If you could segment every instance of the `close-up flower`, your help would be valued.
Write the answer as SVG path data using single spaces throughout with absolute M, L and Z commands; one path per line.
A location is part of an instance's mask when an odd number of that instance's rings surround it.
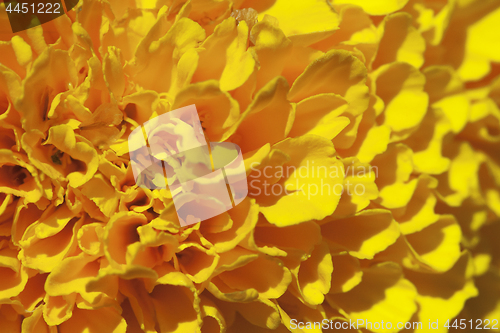
M 113 332 L 318 332 L 338 330 L 348 332 L 441 332 L 485 329 L 500 332 L 500 218 L 500 0 L 99 0 L 55 1 L 66 12 L 43 20 L 29 13 L 36 5 L 21 0 L 0 2 L 0 332 L 102 333 Z

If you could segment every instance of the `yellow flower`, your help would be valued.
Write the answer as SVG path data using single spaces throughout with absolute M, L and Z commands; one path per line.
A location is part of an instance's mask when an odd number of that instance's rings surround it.
M 272 0 L 106 1 L 82 0 L 75 9 L 46 24 L 11 34 L 4 4 L 0 9 L 0 327 L 8 332 L 200 332 L 321 331 L 324 327 L 354 332 L 392 332 L 428 330 L 429 322 L 440 322 L 436 332 L 448 332 L 445 323 L 498 320 L 500 313 L 500 251 L 497 239 L 500 229 L 500 130 L 499 1 L 478 0 Z M 188 227 L 179 221 L 169 188 L 147 189 L 136 185 L 127 138 L 144 124 L 160 115 L 195 103 L 207 141 L 234 143 L 242 149 L 248 183 L 248 196 L 232 210 Z M 215 204 L 208 201 L 199 203 L 208 210 Z

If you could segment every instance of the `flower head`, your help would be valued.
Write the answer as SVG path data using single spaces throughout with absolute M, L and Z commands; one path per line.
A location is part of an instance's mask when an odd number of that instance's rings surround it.
M 479 0 L 438 1 L 418 0 L 292 0 L 82 1 L 69 14 L 17 34 L 10 33 L 4 5 L 0 12 L 0 323 L 9 331 L 112 332 L 225 332 L 318 329 L 314 322 L 341 329 L 348 321 L 361 322 L 356 329 L 372 332 L 402 332 L 401 324 L 438 322 L 440 331 L 455 319 L 498 319 L 500 310 L 500 252 L 495 238 L 500 232 L 500 73 L 498 45 L 500 2 Z M 211 146 L 214 154 L 228 146 L 240 146 L 248 182 L 248 196 L 232 209 L 197 224 L 178 219 L 173 185 L 153 171 L 142 176 L 152 186 L 140 187 L 134 163 L 146 169 L 148 155 L 127 141 L 131 134 L 143 135 L 141 125 L 163 119 L 162 115 L 195 103 L 202 128 L 195 131 L 187 118 L 156 125 L 149 142 L 158 160 L 191 147 L 189 138 L 226 143 Z M 197 202 L 207 211 L 218 209 L 215 201 Z M 201 169 L 178 174 L 180 178 L 192 179 Z M 179 157 L 195 166 L 198 161 L 186 153 Z M 384 322 L 392 325 L 381 329 L 372 325 Z M 181 168 L 174 158 L 168 167 Z

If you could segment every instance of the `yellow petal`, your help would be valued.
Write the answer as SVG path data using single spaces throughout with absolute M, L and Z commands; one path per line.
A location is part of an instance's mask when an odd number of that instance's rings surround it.
M 220 253 L 232 250 L 253 230 L 257 222 L 259 212 L 258 207 L 255 203 L 255 200 L 247 198 L 228 212 L 229 216 L 233 222 L 233 226 L 229 229 L 225 231 L 214 233 L 209 232 L 207 229 L 210 225 L 206 226 L 209 222 L 201 225 L 200 232 L 207 240 L 213 244 L 214 250 L 218 253 Z
M 246 289 L 242 290 L 235 290 L 229 287 L 218 277 L 213 277 L 207 286 L 207 290 L 213 295 L 219 299 L 223 301 L 230 302 L 248 302 L 256 300 L 260 296 L 257 290 L 253 288 Z
M 137 232 L 137 227 L 147 223 L 146 217 L 142 214 L 131 212 L 119 212 L 121 213 L 114 214 L 106 225 L 104 235 L 104 250 L 106 257 L 116 268 L 126 264 L 126 260 L 127 248 L 128 246 L 139 242 L 139 236 Z
M 333 213 L 338 203 L 343 187 L 343 166 L 341 162 L 333 158 L 335 151 L 331 142 L 319 136 L 304 136 L 294 139 L 287 139 L 273 146 L 286 153 L 291 157 L 290 161 L 284 164 L 281 170 L 283 176 L 281 180 L 271 186 L 264 184 L 264 190 L 258 191 L 257 203 L 261 206 L 260 210 L 269 222 L 278 226 L 292 225 L 314 219 L 320 220 Z
M 255 25 L 251 31 L 251 40 L 253 40 L 255 45 L 253 48 L 255 51 L 260 67 L 257 73 L 257 84 L 256 89 L 258 90 L 275 77 L 281 75 L 282 72 L 286 64 L 283 60 L 287 58 L 291 51 L 292 47 L 292 43 L 285 35 L 282 30 L 273 25 L 269 20 L 262 20 Z
M 487 326 L 491 328 L 497 320 L 500 308 L 498 300 L 499 296 L 498 287 L 499 279 L 499 275 L 490 271 L 483 277 L 479 279 L 476 279 L 475 284 L 479 291 L 479 295 L 468 300 L 467 309 L 470 313 L 469 318 L 472 319 L 476 326 L 480 322 L 475 318 L 484 318 L 483 322 L 485 323 L 483 327 L 489 323 L 485 320 L 488 319 L 490 324 Z
M 207 38 L 201 46 L 204 50 L 200 51 L 198 67 L 193 77 L 193 81 L 204 81 L 208 79 L 215 79 L 220 80 L 220 84 L 221 90 L 226 91 L 233 90 L 243 85 L 254 71 L 255 67 L 255 59 L 249 50 L 247 50 L 248 40 L 248 25 L 243 21 L 238 24 L 233 17 L 229 17 L 218 25 L 215 29 L 214 33 Z
M 28 279 L 23 291 L 16 297 L 21 303 L 27 311 L 33 311 L 41 307 L 36 307 L 43 299 L 45 295 L 44 285 L 46 278 L 47 274 L 36 274 Z
M 154 306 L 159 329 L 163 332 L 174 332 L 178 333 L 187 332 L 194 332 L 198 330 L 201 323 L 201 316 L 199 310 L 199 299 L 193 291 L 185 287 L 168 285 L 157 285 L 151 294 Z M 172 299 L 174 302 L 165 302 L 166 299 Z
M 217 81 L 213 80 L 206 81 L 189 85 L 178 93 L 172 105 L 172 110 L 195 104 L 203 128 L 206 129 L 205 133 L 211 142 L 225 141 L 234 131 L 232 127 L 240 117 L 240 112 L 238 103 L 232 98 L 230 94 L 221 90 Z
M 361 283 L 347 293 L 328 295 L 327 299 L 330 304 L 340 307 L 339 312 L 343 314 L 348 318 L 354 321 L 363 320 L 360 327 L 364 327 L 374 332 L 389 332 L 394 330 L 398 322 L 405 322 L 409 321 L 417 310 L 417 305 L 415 299 L 417 295 L 417 290 L 413 284 L 403 277 L 403 273 L 400 267 L 393 263 L 388 262 L 375 265 L 368 269 L 364 269 L 363 279 Z M 388 330 L 380 328 L 382 320 L 386 323 L 391 322 L 393 329 Z M 373 323 L 379 323 L 379 328 L 374 327 Z
M 435 174 L 441 174 L 449 168 L 450 164 L 450 160 L 442 154 L 443 140 L 444 136 L 451 131 L 451 125 L 443 114 L 430 112 L 427 114 L 422 122 L 420 129 L 405 142 L 413 149 L 413 162 L 415 171 L 422 173 Z
M 339 29 L 331 36 L 320 41 L 311 46 L 318 49 L 326 52 L 339 46 L 343 48 L 349 45 L 354 45 L 362 51 L 366 59 L 372 59 L 374 56 L 376 51 L 376 47 L 379 41 L 377 30 L 370 17 L 362 8 L 354 5 L 337 5 L 333 3 L 334 8 L 339 12 L 340 18 L 340 22 Z
M 340 96 L 333 94 L 319 94 L 321 95 L 312 96 L 303 100 L 297 104 L 295 119 L 294 124 L 289 134 L 292 138 L 308 134 L 312 134 L 321 136 L 331 140 L 345 128 L 350 122 L 349 117 L 341 116 L 348 108 L 347 102 Z
M 374 2 L 370 0 L 334 0 L 335 4 L 350 4 L 360 6 L 366 12 L 371 15 L 385 15 L 399 10 L 403 8 L 409 0 L 383 0 Z
M 219 332 L 226 329 L 226 321 L 223 315 L 214 302 L 212 302 L 209 298 L 202 294 L 200 297 L 200 306 L 203 316 L 203 322 L 202 326 L 204 332 L 213 333 Z
M 58 331 L 62 333 L 82 333 L 86 332 L 91 333 L 103 333 L 107 332 L 118 333 L 125 333 L 127 325 L 125 320 L 121 316 L 118 310 L 112 307 L 104 307 L 94 310 L 84 310 L 75 308 L 71 318 L 63 323 L 58 327 Z
M 332 273 L 334 269 L 330 252 L 326 242 L 322 242 L 316 246 L 310 258 L 300 264 L 300 269 L 292 272 L 297 280 L 297 286 L 304 301 L 312 305 L 318 305 L 324 302 L 324 295 L 329 292 L 332 280 Z
M 379 34 L 381 37 L 376 57 L 373 63 L 373 68 L 393 62 L 404 62 L 409 64 L 416 68 L 420 68 L 424 62 L 424 54 L 426 45 L 424 39 L 420 33 L 412 24 L 412 18 L 410 14 L 402 12 L 389 15 L 385 17 L 383 22 L 379 28 Z
M 252 196 L 259 195 L 257 191 L 259 187 L 262 187 L 264 180 L 269 184 L 273 184 L 277 182 L 282 178 L 282 173 L 278 171 L 288 162 L 291 160 L 290 156 L 284 152 L 278 149 L 271 149 L 269 144 L 265 144 L 261 149 L 252 152 L 257 152 L 255 158 L 249 159 L 247 163 L 251 162 L 247 167 L 249 178 L 251 178 L 250 186 L 252 187 Z M 246 154 L 253 154 L 250 152 Z
M 372 259 L 375 254 L 384 250 L 396 241 L 400 233 L 398 225 L 393 219 L 389 211 L 375 209 L 373 210 L 365 210 L 352 217 L 338 220 L 334 220 L 322 225 L 322 233 L 329 243 L 333 242 L 333 247 L 340 247 L 348 251 L 351 256 L 361 259 Z
M 83 222 L 83 218 L 77 221 L 75 220 L 70 221 L 61 231 L 54 235 L 46 238 L 41 239 L 36 236 L 34 231 L 37 224 L 30 226 L 23 236 L 24 239 L 20 241 L 21 249 L 19 256 L 24 266 L 38 270 L 42 272 L 50 272 L 66 257 L 68 253 L 74 249 L 76 245 L 76 235 L 78 230 Z
M 27 202 L 39 202 L 44 194 L 43 189 L 38 176 L 38 172 L 29 164 L 23 161 L 23 159 L 16 155 L 9 149 L 0 149 L 0 188 L 3 193 L 15 195 L 15 196 L 24 197 Z M 51 193 L 46 192 L 45 195 L 50 197 Z
M 42 146 L 41 141 L 43 137 L 42 133 L 38 131 L 32 131 L 23 135 L 22 139 L 23 147 L 27 152 L 32 164 L 54 179 L 65 178 L 69 181 L 72 187 L 77 187 L 82 185 L 94 175 L 98 167 L 98 160 L 97 153 L 91 143 L 84 138 L 74 133 L 72 128 L 68 125 L 58 125 L 50 128 L 46 144 L 52 144 L 49 146 Z M 66 163 L 70 157 L 82 163 Z
M 438 188 L 442 189 L 443 196 L 447 203 L 453 206 L 458 206 L 468 197 L 478 192 L 479 182 L 478 175 L 484 156 L 474 151 L 468 143 L 463 142 L 463 143 L 459 145 L 456 157 L 451 161 L 449 171 L 446 178 L 447 183 L 443 181 Z M 450 191 L 445 191 L 446 185 L 449 187 Z
M 44 131 L 48 128 L 47 115 L 49 104 L 54 96 L 60 92 L 65 91 L 71 87 L 76 87 L 77 83 L 76 78 L 76 69 L 67 51 L 53 49 L 48 47 L 35 61 L 23 84 L 24 92 L 23 96 L 17 101 L 16 106 L 23 116 L 23 128 L 28 131 L 32 129 L 40 129 Z
M 447 96 L 454 94 L 460 93 L 463 89 L 463 83 L 460 79 L 455 71 L 451 67 L 447 66 L 430 66 L 423 69 L 422 73 L 423 72 L 426 77 L 426 84 L 425 89 L 428 94 L 430 98 L 430 102 L 433 103 Z
M 327 318 L 323 305 L 319 305 L 314 309 L 303 303 L 289 292 L 287 292 L 278 300 L 279 306 L 278 308 L 282 318 L 282 323 L 287 328 L 281 330 L 285 332 L 287 329 L 291 332 L 307 332 L 320 333 L 324 331 L 318 325 L 314 326 L 314 322 L 318 323 Z M 294 318 L 297 325 L 294 325 Z M 299 328 L 299 322 L 301 322 L 300 327 L 302 328 Z
M 125 113 L 127 117 L 135 121 L 139 125 L 144 123 L 149 120 L 153 113 L 158 109 L 159 101 L 159 96 L 156 91 L 148 90 L 142 90 L 123 97 L 122 101 L 119 105 L 124 108 Z
M 67 320 L 71 317 L 76 295 L 62 296 L 51 296 L 47 295 L 44 300 L 45 303 L 43 307 L 43 316 L 46 323 L 51 326 L 55 326 L 59 325 Z
M 258 92 L 251 103 L 242 115 L 237 125 L 237 129 L 235 133 L 236 139 L 233 141 L 238 144 L 244 153 L 259 148 L 267 143 L 273 144 L 284 139 L 290 131 L 295 115 L 295 106 L 289 102 L 287 96 L 289 87 L 285 79 L 281 77 L 277 77 L 269 82 Z
M 22 266 L 17 257 L 16 251 L 12 250 L 8 248 L 3 248 L 5 249 L 0 250 L 0 272 L 3 281 L 4 281 L 0 287 L 0 299 L 8 299 L 12 297 L 17 296 L 24 288 L 28 280 L 28 273 L 26 268 Z
M 243 21 L 238 24 L 237 30 L 238 35 L 228 48 L 227 51 L 228 57 L 226 65 L 220 78 L 220 82 L 221 90 L 226 91 L 230 91 L 242 86 L 254 71 L 256 66 L 256 62 L 251 52 L 247 51 L 248 35 L 248 25 Z
M 374 260 L 383 262 L 386 261 L 391 261 L 398 264 L 402 267 L 417 271 L 423 272 L 428 274 L 430 271 L 435 272 L 427 266 L 418 259 L 418 255 L 403 235 L 401 235 L 393 244 L 383 251 L 375 255 Z
M 48 326 L 44 319 L 42 314 L 43 308 L 42 306 L 38 306 L 33 312 L 31 316 L 25 318 L 22 322 L 22 332 L 40 332 L 57 333 L 58 331 L 57 326 L 51 326 L 53 327 Z
M 386 125 L 377 126 L 375 120 L 375 112 L 368 110 L 363 113 L 363 117 L 360 124 L 356 140 L 357 140 L 347 151 L 349 156 L 355 155 L 361 163 L 370 163 L 376 155 L 384 153 L 387 149 L 388 145 L 390 142 L 391 132 L 391 128 Z
M 174 65 L 185 52 L 196 45 L 205 38 L 205 31 L 196 23 L 186 18 L 182 18 L 174 23 L 165 35 L 155 36 L 156 30 L 151 30 L 149 34 L 143 39 L 137 48 L 135 66 L 126 70 L 132 77 L 136 84 L 147 90 L 153 90 L 157 92 L 168 92 L 172 82 L 172 69 Z
M 377 169 L 379 177 L 375 181 L 379 189 L 379 197 L 376 201 L 388 208 L 398 208 L 406 206 L 410 200 L 418 183 L 417 179 L 410 180 L 410 176 L 413 171 L 412 154 L 411 150 L 407 146 L 400 144 L 395 145 L 391 145 L 386 152 L 376 157 L 372 162 L 373 167 Z
M 449 330 L 443 326 L 449 318 L 451 319 L 458 315 L 467 299 L 477 296 L 477 290 L 471 277 L 472 267 L 470 267 L 470 255 L 464 251 L 460 258 L 453 268 L 442 274 L 431 274 L 411 272 L 405 274 L 410 281 L 416 286 L 418 294 L 415 296 L 420 308 L 419 313 L 419 320 L 424 323 L 439 321 L 439 327 L 433 331 L 440 332 L 446 332 Z
M 358 259 L 347 254 L 339 254 L 332 256 L 334 270 L 331 278 L 332 282 L 330 293 L 343 293 L 347 292 L 352 289 L 359 284 L 362 280 L 363 272 L 360 267 L 360 264 Z
M 419 232 L 406 236 L 407 240 L 418 254 L 421 261 L 437 271 L 444 272 L 452 268 L 460 257 L 460 242 L 462 234 L 459 225 L 452 215 L 444 215 L 437 222 Z
M 345 98 L 353 110 L 352 113 L 357 116 L 364 111 L 368 105 L 368 88 L 365 84 L 366 76 L 366 69 L 363 63 L 349 52 L 344 50 L 332 50 L 309 65 L 304 72 L 296 80 L 291 87 L 289 95 L 289 99 L 294 102 L 298 102 L 310 96 L 325 93 L 335 93 Z
M 289 1 L 283 0 L 277 0 L 273 6 L 259 14 L 259 20 L 263 19 L 266 14 L 277 18 L 281 29 L 287 37 L 300 44 L 308 45 L 328 36 L 332 34 L 338 27 L 339 19 L 337 14 L 328 2 L 320 2 L 312 0 L 293 0 Z M 300 24 L 296 23 L 300 20 Z
M 131 314 L 135 319 L 142 330 L 149 332 L 153 332 L 156 322 L 154 313 L 155 311 L 153 302 L 143 284 L 136 280 L 120 280 L 120 292 L 126 296 L 130 304 L 133 313 Z M 130 324 L 128 322 L 127 328 L 128 330 Z
M 439 45 L 441 42 L 448 27 L 457 4 L 457 2 L 448 2 L 440 4 L 440 8 L 432 8 L 428 6 L 417 4 L 414 8 L 418 11 L 420 15 L 417 19 L 420 25 L 419 30 L 424 32 L 423 35 L 430 44 L 435 45 Z
M 412 66 L 405 63 L 394 63 L 389 65 L 384 65 L 371 74 L 373 79 L 377 95 L 382 99 L 386 106 L 384 113 L 385 119 L 384 124 L 388 126 L 394 131 L 399 132 L 414 128 L 419 125 L 426 113 L 429 99 L 427 94 L 423 91 L 425 83 L 425 76 Z M 405 113 L 400 111 L 405 109 Z
M 94 292 L 86 292 L 86 284 L 97 275 L 99 271 L 99 262 L 97 261 L 95 256 L 91 256 L 81 253 L 80 255 L 64 259 L 61 264 L 52 271 L 47 278 L 45 285 L 45 289 L 48 295 L 54 296 L 69 295 L 73 293 L 78 293 L 87 301 L 91 303 L 97 303 L 104 296 L 102 293 Z
M 281 256 L 288 260 L 292 261 L 296 265 L 310 257 L 312 252 L 321 241 L 320 228 L 316 222 L 311 221 L 284 227 L 277 227 L 273 225 L 260 223 L 255 229 L 251 238 L 249 244 L 253 248 L 263 253 L 273 256 Z
M 12 240 L 15 245 L 18 245 L 24 234 L 27 228 L 36 221 L 42 216 L 42 212 L 33 204 L 24 203 L 20 203 L 17 208 L 16 212 L 12 226 Z
M 214 271 L 218 263 L 219 257 L 217 254 L 212 251 L 206 249 L 202 246 L 196 243 L 191 243 L 185 242 L 179 246 L 179 251 L 176 253 L 181 271 L 195 283 L 201 283 L 207 281 Z
M 276 304 L 271 301 L 267 299 L 257 299 L 257 302 L 241 303 L 235 303 L 235 309 L 247 320 L 254 325 L 272 330 L 274 330 L 280 326 L 281 322 L 281 318 Z
M 292 86 L 294 82 L 304 71 L 311 63 L 320 58 L 324 55 L 324 52 L 314 49 L 310 47 L 298 46 L 292 47 L 290 55 L 286 58 L 284 62 L 284 66 L 282 76 L 286 78 L 290 86 Z
M 90 255 L 103 255 L 103 249 L 102 242 L 104 231 L 104 225 L 101 223 L 89 223 L 91 224 L 86 224 L 81 227 L 77 234 L 78 244 L 81 250 Z
M 179 61 L 173 69 L 173 77 L 171 86 L 168 94 L 171 96 L 176 96 L 178 92 L 187 86 L 191 81 L 198 65 L 199 57 L 199 53 L 194 49 L 190 49 L 180 57 Z
M 70 210 L 67 205 L 62 205 L 58 207 L 49 206 L 45 213 L 40 219 L 40 222 L 34 226 L 34 233 L 39 239 L 43 239 L 55 235 L 63 229 L 70 221 L 74 216 L 75 218 L 75 213 Z
M 469 119 L 469 112 L 470 104 L 469 100 L 466 96 L 460 95 L 454 95 L 452 96 L 446 97 L 432 104 L 432 107 L 439 109 L 444 113 L 451 123 L 451 127 L 454 133 L 460 133 L 466 125 Z
M 279 298 L 286 290 L 292 279 L 291 273 L 278 259 L 264 256 L 260 256 L 244 266 L 228 271 L 224 272 L 217 276 L 229 289 L 235 291 L 256 290 L 260 298 Z M 267 271 L 266 276 L 258 273 L 263 271 Z
M 380 195 L 375 181 L 378 174 L 378 169 L 367 164 L 363 164 L 354 158 L 348 158 L 343 160 L 345 175 L 343 184 L 345 189 L 342 195 L 338 205 L 333 215 L 336 217 L 352 215 L 360 211 L 365 208 L 370 204 L 371 200 L 375 200 Z
M 3 72 L 7 71 L 16 76 L 24 77 L 26 74 L 26 67 L 32 60 L 32 50 L 30 45 L 26 43 L 24 39 L 18 35 L 14 35 L 9 42 L 0 42 L 0 49 L 2 50 L 0 58 L 0 62 L 2 63 L 4 68 L 2 70 Z
M 125 90 L 126 85 L 125 76 L 124 78 L 123 68 L 120 50 L 112 46 L 108 47 L 108 51 L 105 55 L 103 61 L 103 67 L 104 77 L 110 91 L 115 100 L 121 100 L 123 94 Z
M 500 37 L 499 32 L 495 27 L 500 17 L 500 8 L 495 10 L 492 10 L 485 16 L 472 23 L 467 32 L 467 40 L 465 46 L 465 54 L 464 61 L 458 70 L 458 72 L 461 78 L 468 81 L 477 80 L 485 76 L 490 70 L 490 63 L 500 61 L 499 54 L 500 50 L 496 42 Z
M 120 197 L 120 196 L 106 179 L 101 174 L 96 175 L 85 184 L 83 185 L 81 190 L 83 195 L 87 197 L 95 203 L 105 216 L 109 217 L 116 211 Z
M 419 231 L 437 221 L 439 217 L 434 211 L 437 201 L 436 195 L 434 193 L 433 189 L 435 189 L 437 185 L 437 181 L 433 178 L 422 175 L 419 179 L 418 184 L 412 197 L 407 206 L 398 210 L 393 210 L 393 214 L 395 218 L 400 224 L 400 229 L 403 234 L 410 234 Z

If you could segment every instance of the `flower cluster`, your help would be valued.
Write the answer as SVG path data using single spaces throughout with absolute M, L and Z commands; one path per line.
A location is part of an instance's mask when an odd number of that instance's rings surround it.
M 4 332 L 252 332 L 296 330 L 292 322 L 307 322 L 363 320 L 371 322 L 440 322 L 439 333 L 448 319 L 500 319 L 500 217 L 500 0 L 82 0 L 75 10 L 41 26 L 12 35 L 4 6 L 0 6 L 0 323 Z M 181 228 L 169 189 L 150 190 L 137 186 L 130 163 L 128 135 L 141 124 L 164 113 L 195 103 L 207 139 L 214 142 L 232 142 L 241 147 L 248 177 L 257 189 L 232 210 L 194 225 Z M 309 190 L 349 184 L 362 186 L 363 191 L 346 192 Z M 311 168 L 330 170 L 370 170 L 366 173 L 338 172 L 335 177 L 325 177 Z M 265 191 L 276 184 L 288 191 Z

